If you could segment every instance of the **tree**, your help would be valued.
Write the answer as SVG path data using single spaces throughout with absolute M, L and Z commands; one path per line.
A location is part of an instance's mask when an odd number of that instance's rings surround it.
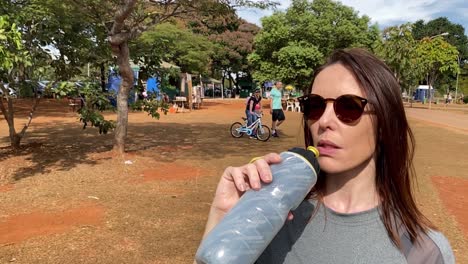
M 425 74 L 420 55 L 416 52 L 419 43 L 413 37 L 411 29 L 412 29 L 412 24 L 408 23 L 399 26 L 395 26 L 384 29 L 382 33 L 382 41 L 376 45 L 376 52 L 386 63 L 393 71 L 402 88 L 404 89 L 408 89 L 409 94 L 411 94 L 411 88 L 417 85 L 424 75 Z
M 246 22 L 245 20 L 239 19 L 238 22 L 238 26 L 227 30 L 221 33 L 213 33 L 208 37 L 216 44 L 216 51 L 213 56 L 213 71 L 221 72 L 223 83 L 225 78 L 230 79 L 230 84 L 234 83 L 238 89 L 239 74 L 243 74 L 251 80 L 251 72 L 252 70 L 251 65 L 248 60 L 248 56 L 253 52 L 253 44 L 255 35 L 259 32 L 260 28 L 254 24 Z M 233 78 L 232 73 L 236 74 L 236 79 Z
M 210 63 L 210 57 L 213 51 L 213 44 L 205 37 L 201 35 L 197 35 L 186 29 L 180 28 L 179 26 L 169 23 L 162 23 L 146 31 L 136 40 L 132 46 L 132 51 L 134 51 L 134 55 L 132 55 L 133 61 L 145 65 L 156 66 L 153 68 L 145 67 L 150 70 L 149 74 L 153 74 L 157 71 L 162 60 L 168 61 L 174 63 L 181 68 L 181 72 L 187 72 L 195 74 L 207 73 Z
M 103 38 L 102 30 L 99 26 L 95 27 L 91 22 L 73 11 L 70 5 L 57 0 L 4 0 L 0 8 L 0 14 L 11 14 L 10 21 L 16 25 L 18 31 L 21 35 L 21 48 L 28 51 L 27 61 L 17 60 L 4 79 L 9 82 L 10 88 L 14 88 L 18 97 L 33 97 L 32 104 L 28 122 L 20 133 L 10 130 L 10 136 L 13 148 L 18 148 L 21 139 L 32 121 L 33 114 L 42 96 L 49 91 L 51 86 L 62 80 L 68 80 L 82 73 L 84 66 L 92 61 L 98 61 L 102 62 L 102 58 L 107 57 L 109 48 L 102 48 Z M 10 103 L 7 110 L 9 118 L 9 125 L 13 123 L 14 115 L 13 102 L 14 98 L 6 98 Z M 47 79 L 51 81 L 46 89 L 38 85 L 36 81 L 43 79 L 47 75 Z M 101 78 L 102 80 L 104 67 L 101 63 Z M 107 42 L 104 47 L 108 47 Z
M 305 0 L 293 0 L 291 6 L 284 12 L 276 12 L 272 16 L 261 19 L 263 28 L 254 40 L 255 51 L 249 58 L 254 68 L 254 78 L 262 82 L 268 80 L 281 80 L 303 89 L 308 88 L 314 71 L 334 49 L 352 47 L 365 47 L 371 49 L 379 35 L 377 27 L 370 25 L 370 19 L 366 16 L 361 17 L 351 8 L 330 0 L 316 0 L 312 2 Z
M 465 30 L 462 25 L 453 23 L 449 21 L 447 17 L 439 17 L 426 23 L 425 24 L 423 20 L 419 20 L 414 23 L 412 30 L 413 35 L 416 40 L 421 40 L 426 37 L 435 36 L 444 33 L 448 33 L 445 39 L 448 43 L 456 47 L 459 52 L 461 59 L 468 59 L 468 38 L 465 34 Z
M 124 153 L 125 149 L 125 139 L 127 134 L 128 118 L 128 107 L 127 103 L 130 90 L 134 83 L 132 70 L 129 62 L 130 56 L 129 41 L 136 39 L 140 34 L 152 26 L 165 22 L 174 17 L 185 15 L 202 11 L 205 12 L 212 12 L 222 15 L 227 12 L 232 12 L 234 5 L 247 5 L 268 6 L 274 4 L 267 0 L 257 1 L 248 1 L 240 0 L 236 1 L 220 0 L 216 1 L 208 0 L 193 1 L 191 0 L 147 0 L 143 1 L 131 0 L 124 0 L 120 1 L 110 0 L 87 0 L 83 1 L 79 0 L 70 0 L 74 5 L 76 10 L 90 18 L 94 19 L 95 23 L 106 26 L 108 33 L 108 39 L 112 52 L 112 54 L 116 59 L 122 80 L 117 97 L 117 106 L 118 110 L 117 123 L 115 134 L 114 150 L 120 153 Z
M 24 47 L 20 32 L 16 24 L 9 22 L 8 17 L 4 16 L 0 16 L 0 89 L 2 93 L 0 100 L 0 109 L 8 124 L 10 141 L 13 149 L 19 149 L 20 145 L 20 142 L 29 126 L 38 103 L 37 97 L 34 98 L 34 102 L 29 114 L 29 118 L 27 123 L 23 127 L 19 133 L 16 132 L 14 121 L 14 114 L 13 99 L 10 95 L 9 88 L 14 88 L 18 83 L 15 78 L 22 69 L 31 65 L 29 53 Z M 6 108 L 4 104 L 4 97 L 8 106 Z M 8 88 L 7 86 L 5 82 L 8 82 Z
M 250 23 L 240 18 L 233 12 L 220 16 L 213 13 L 201 12 L 189 17 L 183 17 L 182 21 L 195 33 L 207 36 L 211 41 L 215 43 L 214 49 L 215 51 L 212 56 L 211 75 L 216 78 L 223 78 L 222 83 L 224 83 L 225 77 L 229 79 L 230 89 L 233 83 L 238 88 L 238 78 L 233 78 L 233 73 L 237 77 L 241 76 L 251 80 L 251 66 L 248 61 L 248 57 L 253 49 L 253 39 L 260 29 L 257 25 Z
M 83 73 L 81 70 L 87 63 L 102 62 L 102 58 L 110 59 L 110 53 L 107 43 L 104 43 L 105 36 L 103 27 L 99 25 L 95 26 L 90 19 L 75 12 L 68 3 L 57 0 L 24 0 L 20 1 L 10 0 L 6 0 L 0 12 L 7 14 L 15 14 L 12 18 L 19 27 L 21 32 L 24 45 L 31 55 L 32 62 L 34 66 L 34 71 L 24 72 L 28 79 L 39 79 L 46 68 L 52 67 L 55 73 L 54 80 L 67 80 Z M 48 55 L 52 53 L 55 55 Z
M 424 71 L 427 73 L 427 82 L 429 86 L 429 108 L 431 107 L 432 95 L 432 86 L 440 75 L 445 73 L 454 74 L 459 71 L 459 67 L 457 59 L 458 57 L 458 53 L 457 48 L 446 42 L 441 36 L 433 38 L 425 38 L 420 41 L 417 49 L 417 53 L 419 54 Z
M 459 24 L 453 23 L 445 17 L 439 17 L 426 23 L 422 20 L 418 20 L 414 25 L 412 31 L 415 39 L 420 40 L 426 37 L 430 37 L 442 34 L 444 34 L 444 39 L 450 44 L 456 47 L 459 53 L 460 60 L 458 61 L 462 62 L 468 59 L 468 38 L 465 34 L 465 30 L 463 26 Z M 434 83 L 434 86 L 441 91 L 455 90 L 457 76 L 447 72 L 440 75 Z
M 461 92 L 463 95 L 468 96 L 468 65 L 467 63 L 463 63 L 465 64 L 462 64 L 461 72 L 459 78 L 459 93 Z

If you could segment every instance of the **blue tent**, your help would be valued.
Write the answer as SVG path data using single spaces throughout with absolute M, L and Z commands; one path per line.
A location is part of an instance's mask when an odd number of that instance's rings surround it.
M 111 71 L 111 74 L 109 74 L 107 86 L 106 87 L 109 92 L 111 92 L 111 91 L 116 93 L 120 90 L 119 89 L 121 82 L 121 78 L 120 76 L 116 74 Z
M 157 78 L 153 77 L 152 77 L 147 80 L 147 91 L 150 92 L 155 93 L 159 93 L 160 91 L 160 84 Z
M 112 68 L 111 68 L 109 73 L 108 82 L 106 86 L 107 90 L 112 93 L 117 94 L 119 90 L 121 83 L 122 79 L 120 75 Z M 134 102 L 135 101 L 135 97 L 134 93 L 131 92 L 129 95 L 128 102 L 129 104 Z M 134 86 L 137 82 L 138 78 L 138 73 L 139 69 L 133 69 L 134 77 L 134 81 L 135 79 Z M 116 106 L 116 97 L 110 96 L 112 97 L 109 97 L 110 102 L 115 108 Z

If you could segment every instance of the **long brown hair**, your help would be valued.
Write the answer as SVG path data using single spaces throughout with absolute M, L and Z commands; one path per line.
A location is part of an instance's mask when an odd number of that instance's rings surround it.
M 376 186 L 381 202 L 381 217 L 390 238 L 397 247 L 401 247 L 398 223 L 405 229 L 413 243 L 417 240 L 419 231 L 426 233 L 431 228 L 435 228 L 417 207 L 414 199 L 412 186 L 415 174 L 413 163 L 415 140 L 407 121 L 402 100 L 400 94 L 400 87 L 392 72 L 385 63 L 364 49 L 353 48 L 335 51 L 329 58 L 327 62 L 314 73 L 314 79 L 322 70 L 331 65 L 339 63 L 352 72 L 366 95 L 375 113 L 374 122 L 376 122 L 377 139 L 376 150 Z M 319 177 L 318 181 L 311 193 L 311 197 L 316 197 L 321 204 L 325 188 L 325 182 L 324 177 Z M 304 117 L 304 133 L 306 146 L 313 145 L 312 135 Z

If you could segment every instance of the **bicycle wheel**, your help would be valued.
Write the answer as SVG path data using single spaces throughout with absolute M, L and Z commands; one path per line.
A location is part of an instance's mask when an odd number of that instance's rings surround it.
M 260 129 L 259 127 L 257 130 L 257 139 L 261 141 L 267 141 L 270 137 L 271 133 L 270 132 L 270 128 L 268 126 L 264 125 L 262 125 Z
M 244 134 L 244 132 L 240 132 L 240 130 L 243 126 L 240 122 L 236 122 L 232 124 L 230 128 L 230 132 L 233 138 L 239 138 L 243 136 Z

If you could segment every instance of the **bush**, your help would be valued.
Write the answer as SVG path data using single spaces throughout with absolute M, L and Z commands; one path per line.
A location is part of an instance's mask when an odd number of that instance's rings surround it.
M 466 96 L 464 96 L 463 101 L 465 104 L 468 104 L 468 95 Z

